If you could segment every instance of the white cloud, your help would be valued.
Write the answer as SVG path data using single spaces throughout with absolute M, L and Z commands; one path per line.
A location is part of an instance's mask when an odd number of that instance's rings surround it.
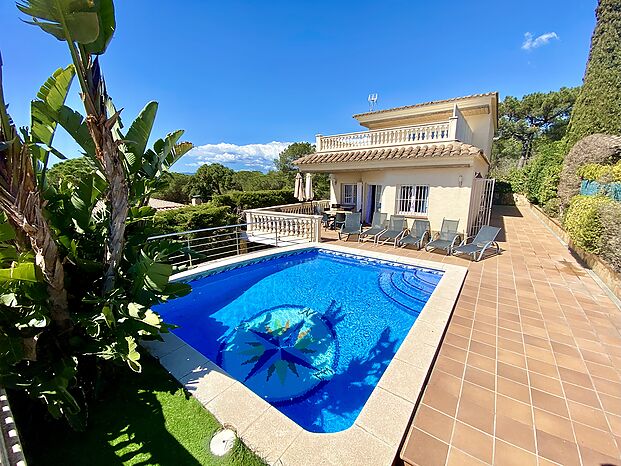
M 548 44 L 552 40 L 561 40 L 556 32 L 548 32 L 535 37 L 529 32 L 524 33 L 524 41 L 521 48 L 528 51 Z
M 179 164 L 193 170 L 206 163 L 219 163 L 237 169 L 245 169 L 266 171 L 275 167 L 273 162 L 284 149 L 292 143 L 286 142 L 271 141 L 273 142 L 262 144 L 256 144 L 238 145 L 224 142 L 217 144 L 207 144 L 195 147 L 182 158 Z

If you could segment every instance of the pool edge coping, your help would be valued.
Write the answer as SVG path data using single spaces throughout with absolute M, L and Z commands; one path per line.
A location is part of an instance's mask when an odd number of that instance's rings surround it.
M 352 426 L 342 431 L 333 433 L 313 433 L 304 429 L 171 332 L 164 335 L 164 342 L 142 342 L 143 346 L 207 409 L 226 427 L 233 428 L 247 445 L 271 464 L 318 464 L 323 460 L 330 464 L 341 464 L 356 457 L 357 464 L 388 465 L 395 459 L 432 366 L 467 273 L 466 267 L 365 250 L 352 250 L 346 247 L 322 243 L 307 243 L 262 251 L 215 261 L 174 275 L 171 280 L 177 281 L 235 264 L 254 261 L 263 257 L 316 248 L 443 271 L 442 277 L 375 387 Z

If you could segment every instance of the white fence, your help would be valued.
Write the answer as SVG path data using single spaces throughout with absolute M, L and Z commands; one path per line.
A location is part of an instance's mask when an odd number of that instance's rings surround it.
M 468 224 L 468 236 L 475 236 L 483 225 L 489 225 L 491 214 L 493 193 L 495 184 L 495 179 L 479 178 L 475 178 L 472 185 Z

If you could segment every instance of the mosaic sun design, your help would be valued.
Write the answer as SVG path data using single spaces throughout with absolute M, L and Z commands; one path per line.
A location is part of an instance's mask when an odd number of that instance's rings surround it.
M 226 336 L 221 346 L 218 364 L 230 374 L 268 401 L 274 403 L 287 403 L 307 396 L 333 377 L 338 360 L 338 344 L 331 322 L 324 316 L 308 308 L 292 305 L 286 305 L 261 312 L 254 317 L 241 323 Z

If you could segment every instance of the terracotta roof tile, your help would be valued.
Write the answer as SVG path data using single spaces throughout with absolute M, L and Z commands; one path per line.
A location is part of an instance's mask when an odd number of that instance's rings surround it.
M 319 152 L 306 155 L 293 162 L 297 165 L 303 165 L 325 163 L 342 163 L 372 160 L 395 160 L 425 158 L 472 157 L 478 155 L 484 156 L 482 150 L 470 144 L 458 142 L 450 142 L 448 143 L 416 144 L 407 146 L 391 147 L 368 149 L 348 150 L 331 152 Z

